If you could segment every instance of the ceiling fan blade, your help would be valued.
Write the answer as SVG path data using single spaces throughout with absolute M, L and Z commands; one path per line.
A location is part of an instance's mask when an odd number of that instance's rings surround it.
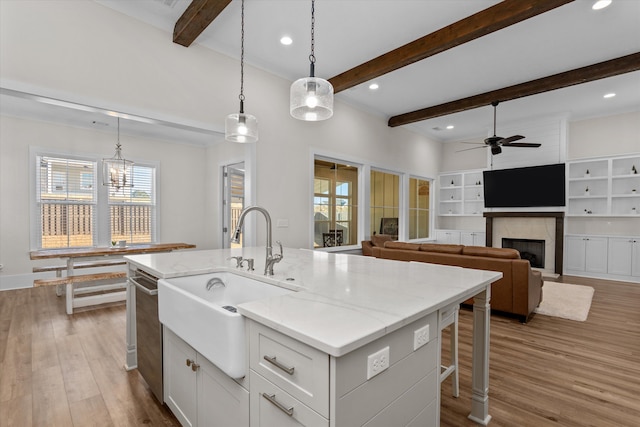
M 521 135 L 515 135 L 507 138 L 503 138 L 499 143 L 503 145 L 509 145 L 511 142 L 516 141 L 522 139 L 526 138 L 525 137 Z
M 457 141 L 460 143 L 466 144 L 481 145 L 485 145 L 485 143 L 481 142 L 477 142 L 461 141 Z
M 459 150 L 456 151 L 456 153 L 466 151 L 472 150 L 479 149 L 487 147 L 487 145 L 482 144 L 482 145 L 475 147 Z
M 534 148 L 539 147 L 542 145 L 539 143 L 512 143 L 510 144 L 502 144 L 503 146 L 510 147 L 527 147 Z

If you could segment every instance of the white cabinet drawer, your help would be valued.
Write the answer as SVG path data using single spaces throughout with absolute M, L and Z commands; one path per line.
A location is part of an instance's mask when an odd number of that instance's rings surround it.
M 301 402 L 328 418 L 329 414 L 329 355 L 257 323 L 250 321 L 250 368 Z
M 251 393 L 250 400 L 250 417 L 251 427 L 285 427 L 294 426 L 298 427 L 302 426 L 309 427 L 329 427 L 329 421 L 293 397 L 252 370 L 250 372 Z

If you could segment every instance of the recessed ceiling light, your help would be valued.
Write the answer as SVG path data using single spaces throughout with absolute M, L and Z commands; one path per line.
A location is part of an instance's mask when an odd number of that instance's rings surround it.
M 377 90 L 379 87 L 380 86 L 376 83 L 372 83 L 369 85 L 369 89 L 372 90 Z
M 612 1 L 613 0 L 599 0 L 595 2 L 592 7 L 593 10 L 600 10 L 610 5 Z
M 603 96 L 605 98 L 612 98 L 616 96 L 616 94 L 614 93 L 608 93 Z
M 454 125 L 449 125 L 445 127 L 449 130 L 454 129 Z
M 280 40 L 280 42 L 281 44 L 286 46 L 291 45 L 293 41 L 291 37 L 289 36 L 283 36 Z

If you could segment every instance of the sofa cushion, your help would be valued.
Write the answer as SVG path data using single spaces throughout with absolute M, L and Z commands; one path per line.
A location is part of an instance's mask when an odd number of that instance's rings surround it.
M 393 240 L 393 236 L 384 234 L 381 234 L 377 235 L 372 235 L 370 239 L 373 246 L 384 247 L 385 242 L 391 241 Z
M 446 244 L 430 243 L 424 243 L 420 245 L 420 251 L 440 253 L 455 254 L 462 254 L 463 249 L 463 245 Z
M 420 249 L 420 244 L 416 243 L 412 243 L 396 241 L 389 241 L 384 243 L 384 248 L 391 249 L 416 250 L 415 251 L 421 250 Z
M 516 249 L 506 248 L 495 248 L 476 246 L 464 246 L 462 253 L 463 255 L 478 256 L 495 258 L 510 259 L 520 259 L 520 253 Z

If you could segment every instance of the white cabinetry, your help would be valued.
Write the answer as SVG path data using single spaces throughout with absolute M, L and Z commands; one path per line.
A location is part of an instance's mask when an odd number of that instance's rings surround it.
M 483 190 L 482 179 L 483 179 L 482 170 L 474 170 L 455 173 L 448 173 L 439 175 L 439 190 L 438 194 L 439 200 L 439 215 L 446 216 L 481 216 L 484 208 Z
M 385 427 L 392 425 L 439 425 L 439 371 L 438 367 L 439 349 L 437 313 L 433 313 L 402 328 L 348 353 L 341 357 L 334 357 L 320 351 L 258 323 L 249 320 L 250 350 L 250 418 L 252 427 L 293 426 L 321 426 L 350 427 L 354 426 Z M 388 368 L 368 379 L 367 371 L 369 356 L 385 348 L 389 349 Z M 414 350 L 414 332 L 428 327 L 430 338 L 426 344 Z
M 164 341 L 164 362 L 164 400 L 173 413 L 183 426 L 228 426 L 249 427 L 249 392 L 225 374 L 166 327 L 163 327 Z
M 461 244 L 461 236 L 460 231 L 454 230 L 436 230 L 435 234 L 437 243 L 450 244 Z
M 467 246 L 486 246 L 486 232 L 466 231 L 460 231 L 460 244 Z
M 329 355 L 255 322 L 249 322 L 250 334 L 250 362 L 251 402 L 250 415 L 252 427 L 287 426 L 329 426 Z
M 614 237 L 609 238 L 608 269 L 609 274 L 640 277 L 640 238 Z
M 603 236 L 567 235 L 565 239 L 565 253 L 564 274 L 637 282 L 640 282 L 640 237 Z
M 586 236 L 566 236 L 565 240 L 567 257 L 565 265 L 567 270 L 582 272 L 603 273 L 607 273 L 607 253 L 608 237 Z
M 485 246 L 486 242 L 486 233 L 481 231 L 448 230 L 435 230 L 436 242 L 444 244 L 460 244 L 470 246 Z
M 640 156 L 619 157 L 596 159 L 574 161 L 567 163 L 568 167 L 567 203 L 568 207 L 568 216 L 640 216 L 640 175 L 638 171 L 640 167 Z

